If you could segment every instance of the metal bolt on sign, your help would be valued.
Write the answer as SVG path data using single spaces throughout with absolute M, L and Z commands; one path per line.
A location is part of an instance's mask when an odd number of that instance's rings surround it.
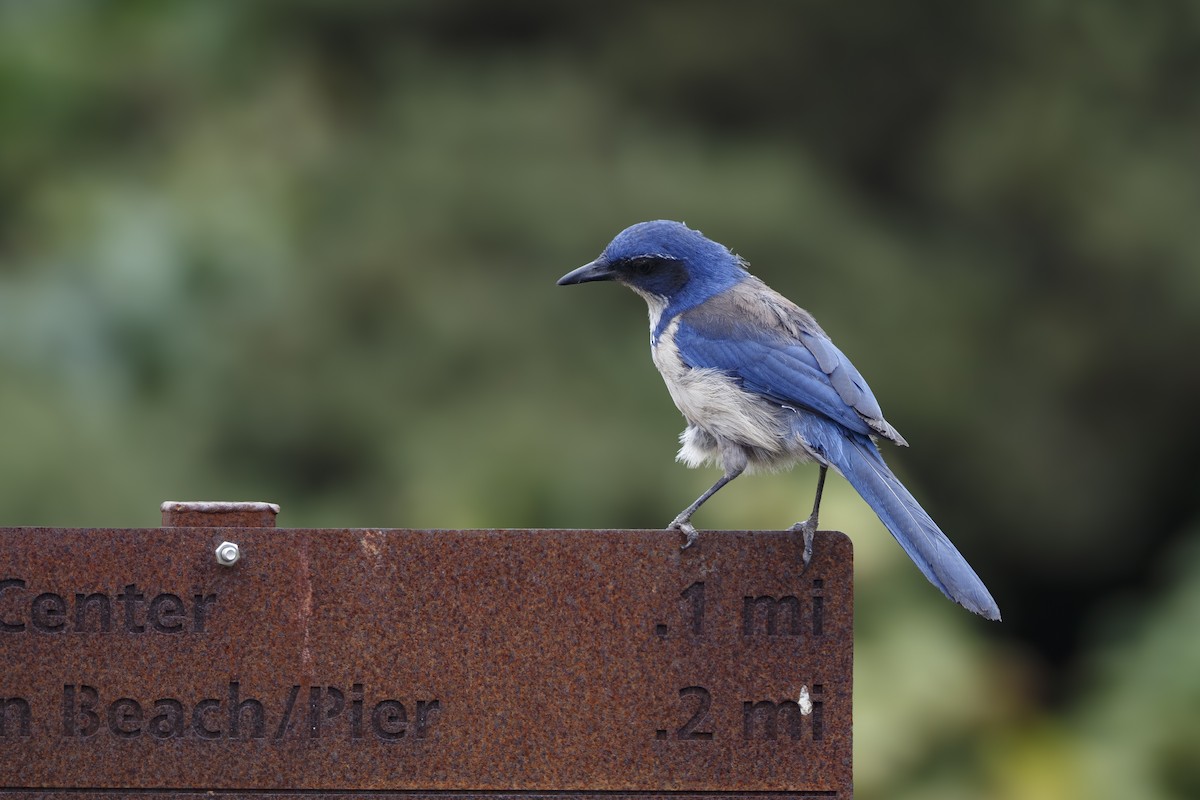
M 216 547 L 215 552 L 216 561 L 223 566 L 233 566 L 240 558 L 240 549 L 237 543 L 228 541 L 223 541 Z

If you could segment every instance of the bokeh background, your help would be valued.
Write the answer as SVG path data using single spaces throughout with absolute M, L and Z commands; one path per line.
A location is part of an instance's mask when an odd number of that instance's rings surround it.
M 282 503 L 281 526 L 422 527 L 659 527 L 716 477 L 671 463 L 681 422 L 648 358 L 644 304 L 615 285 L 556 288 L 556 277 L 595 256 L 616 231 L 642 218 L 679 218 L 739 251 L 772 286 L 811 310 L 864 374 L 912 448 L 887 451 L 892 464 L 987 580 L 1006 616 L 990 625 L 949 604 L 926 583 L 844 481 L 832 480 L 822 523 L 851 533 L 857 549 L 856 787 L 860 798 L 1194 798 L 1200 796 L 1200 523 L 1196 417 L 1200 391 L 1200 6 L 1193 2 L 1009 2 L 703 3 L 300 0 L 256 3 L 4 0 L 0 19 L 0 524 L 152 526 L 162 499 L 261 499 Z M 807 514 L 816 469 L 742 479 L 697 516 L 702 528 L 782 528 Z

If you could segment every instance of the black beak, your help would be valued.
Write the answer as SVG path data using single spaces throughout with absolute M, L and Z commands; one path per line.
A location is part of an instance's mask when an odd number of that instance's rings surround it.
M 601 259 L 597 259 L 570 272 L 559 279 L 556 285 L 570 285 L 596 281 L 610 280 L 615 277 L 615 273 L 607 262 Z

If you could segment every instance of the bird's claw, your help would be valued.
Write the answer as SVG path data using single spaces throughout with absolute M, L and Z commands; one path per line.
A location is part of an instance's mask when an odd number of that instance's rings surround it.
M 694 544 L 699 538 L 699 534 L 695 527 L 688 522 L 677 518 L 666 528 L 669 530 L 677 530 L 681 532 L 686 536 L 685 541 L 680 549 L 685 550 Z
M 803 536 L 803 549 L 802 560 L 803 564 L 802 573 L 806 571 L 812 559 L 813 553 L 813 544 L 817 526 L 817 520 L 811 516 L 809 519 L 798 523 L 792 526 L 791 530 L 795 532 L 800 532 Z

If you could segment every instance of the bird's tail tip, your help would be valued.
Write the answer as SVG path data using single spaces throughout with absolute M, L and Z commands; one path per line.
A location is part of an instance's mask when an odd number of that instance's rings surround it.
M 950 599 L 967 610 L 988 620 L 1000 622 L 1002 618 L 998 605 L 984 584 L 957 551 L 953 550 L 952 556 L 944 552 L 938 561 L 938 566 L 929 565 L 933 574 L 926 573 L 932 583 Z M 946 539 L 947 546 L 952 547 Z
M 1000 609 L 985 585 L 965 559 L 886 465 L 875 446 L 865 437 L 848 437 L 852 447 L 843 449 L 842 473 L 874 510 L 902 547 L 931 583 L 947 597 L 966 609 L 991 621 L 1001 621 Z
M 974 608 L 970 605 L 962 604 L 964 608 L 990 621 L 1001 622 L 1002 618 L 1001 611 L 993 601 L 991 604 Z

